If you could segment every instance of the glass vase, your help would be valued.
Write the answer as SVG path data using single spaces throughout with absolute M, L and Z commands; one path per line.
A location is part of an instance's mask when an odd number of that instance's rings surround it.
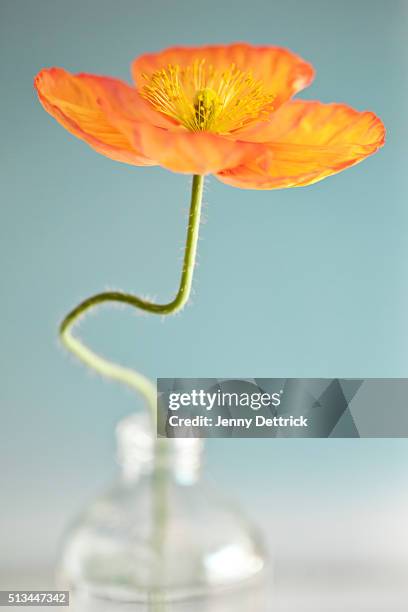
M 85 509 L 66 534 L 58 570 L 58 585 L 75 592 L 116 601 L 149 602 L 173 602 L 200 596 L 208 597 L 225 589 L 237 587 L 260 574 L 265 562 L 265 557 L 259 536 L 237 507 L 203 477 L 201 467 L 203 444 L 201 438 L 157 439 L 152 434 L 147 418 L 141 415 L 131 415 L 117 426 L 118 456 L 121 472 L 112 486 Z

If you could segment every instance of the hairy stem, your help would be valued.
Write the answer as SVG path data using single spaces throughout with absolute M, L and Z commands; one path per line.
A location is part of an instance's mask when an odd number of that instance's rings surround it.
M 73 309 L 63 320 L 60 327 L 60 338 L 65 347 L 69 350 L 84 363 L 105 377 L 119 381 L 131 387 L 143 396 L 149 405 L 154 423 L 156 422 L 156 389 L 150 380 L 140 373 L 107 360 L 95 353 L 72 334 L 72 328 L 87 311 L 107 302 L 119 302 L 153 314 L 164 315 L 172 314 L 182 309 L 189 299 L 192 283 L 197 248 L 204 177 L 195 174 L 192 183 L 191 201 L 183 265 L 179 288 L 174 299 L 167 303 L 161 304 L 148 301 L 131 294 L 115 291 L 108 291 L 94 295 L 86 299 Z
M 114 363 L 98 355 L 79 340 L 72 332 L 73 327 L 87 311 L 107 302 L 120 302 L 150 313 L 162 315 L 169 315 L 181 310 L 188 301 L 191 290 L 198 240 L 204 177 L 199 175 L 194 175 L 192 183 L 192 187 L 190 209 L 183 265 L 179 288 L 173 300 L 167 303 L 161 304 L 148 301 L 131 294 L 114 291 L 103 292 L 90 297 L 83 301 L 66 316 L 60 327 L 60 337 L 63 344 L 68 349 L 85 364 L 105 377 L 124 383 L 142 395 L 149 406 L 152 420 L 153 436 L 155 431 L 157 419 L 156 404 L 156 389 L 152 382 L 143 375 L 133 370 Z M 166 479 L 164 475 L 162 461 L 166 450 L 162 440 L 156 439 L 156 465 L 152 480 L 153 528 L 152 541 L 159 563 L 162 559 L 167 517 L 166 488 Z M 154 602 L 151 609 L 157 612 L 162 606 L 157 600 L 160 596 L 160 589 L 155 588 L 153 595 Z M 157 583 L 157 577 L 152 577 L 154 582 Z

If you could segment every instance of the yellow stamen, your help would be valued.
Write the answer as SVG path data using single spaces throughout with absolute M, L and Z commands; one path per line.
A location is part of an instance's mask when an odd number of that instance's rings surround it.
M 262 81 L 256 80 L 250 72 L 242 72 L 233 63 L 227 70 L 219 71 L 201 59 L 186 67 L 171 64 L 151 75 L 143 75 L 147 83 L 141 90 L 142 95 L 158 111 L 178 122 L 191 131 L 208 131 L 213 133 L 228 134 L 244 128 L 257 121 L 266 120 L 273 108 L 272 104 L 274 96 L 266 91 Z

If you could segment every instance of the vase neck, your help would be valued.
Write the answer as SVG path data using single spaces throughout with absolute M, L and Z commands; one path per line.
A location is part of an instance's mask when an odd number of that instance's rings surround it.
M 165 471 L 180 484 L 191 484 L 198 479 L 200 471 L 203 446 L 202 440 L 197 438 L 156 438 L 153 434 L 149 420 L 145 415 L 135 414 L 124 419 L 117 425 L 118 461 L 121 466 L 124 478 L 128 480 L 133 480 L 150 473 L 160 470 Z

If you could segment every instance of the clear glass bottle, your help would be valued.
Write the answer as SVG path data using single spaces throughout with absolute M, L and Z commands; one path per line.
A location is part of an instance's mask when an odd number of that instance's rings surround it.
M 122 601 L 148 602 L 177 601 L 196 596 L 209 596 L 227 587 L 238 586 L 259 574 L 264 565 L 264 554 L 258 535 L 238 510 L 201 477 L 202 440 L 194 438 L 160 440 L 158 446 L 149 429 L 147 419 L 141 415 L 132 415 L 118 425 L 118 456 L 122 471 L 119 479 L 105 494 L 95 500 L 83 513 L 67 533 L 59 565 L 58 578 L 59 585 L 82 594 Z

